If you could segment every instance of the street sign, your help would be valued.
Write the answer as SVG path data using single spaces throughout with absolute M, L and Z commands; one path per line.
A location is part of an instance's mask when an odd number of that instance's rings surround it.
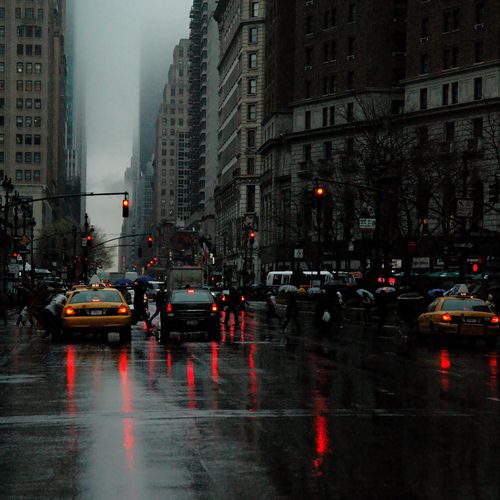
M 302 259 L 303 257 L 303 249 L 294 249 L 294 258 L 297 259 Z
M 456 216 L 459 217 L 472 217 L 473 213 L 474 203 L 473 205 L 473 200 L 463 199 L 457 199 Z
M 374 218 L 359 218 L 358 223 L 359 221 L 359 228 L 363 230 L 374 230 L 376 227 L 376 219 Z
M 412 268 L 415 269 L 423 269 L 430 268 L 430 257 L 414 257 L 412 263 Z
M 19 243 L 20 246 L 25 247 L 31 243 L 31 239 L 26 235 L 24 235 L 26 234 L 22 235 L 18 243 Z
M 456 243 L 454 244 L 455 248 L 462 248 L 469 249 L 473 248 L 474 245 L 473 244 L 469 242 L 470 243 Z

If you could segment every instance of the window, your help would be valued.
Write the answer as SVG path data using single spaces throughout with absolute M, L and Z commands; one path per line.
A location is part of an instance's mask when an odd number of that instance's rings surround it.
M 42 84 L 41 81 L 34 81 L 34 88 L 35 92 L 41 92 L 42 88 Z
M 25 11 L 25 17 L 30 20 L 33 20 L 34 18 L 34 9 L 32 8 L 26 8 Z
M 0 136 L 0 144 L 4 144 L 4 140 L 5 138 L 3 133 L 1 133 Z
M 450 85 L 448 84 L 443 84 L 442 87 L 442 105 L 448 105 L 449 103 L 449 89 Z
M 421 19 L 421 25 L 420 34 L 421 38 L 425 38 L 429 36 L 429 18 L 427 17 Z
M 460 19 L 460 12 L 458 8 L 453 10 L 448 10 L 443 13 L 443 31 L 446 32 L 454 31 L 459 29 Z
M 34 163 L 39 164 L 41 163 L 41 153 L 39 152 L 34 152 L 33 157 L 33 159 Z
M 254 185 L 251 185 L 247 186 L 247 212 L 255 212 L 255 187 Z
M 22 12 L 21 8 L 17 7 L 15 9 L 15 15 L 16 19 L 20 19 L 22 16 Z
M 39 182 L 41 178 L 41 171 L 39 170 L 34 170 L 33 173 L 33 179 L 35 182 Z
M 482 77 L 477 77 L 479 78 L 474 78 L 474 100 L 479 100 L 483 98 L 483 92 Z
M 421 126 L 423 127 L 418 127 L 416 130 L 417 140 L 420 145 L 425 144 L 428 142 L 428 128 L 425 126 Z
M 313 17 L 311 16 L 307 16 L 305 22 L 305 30 L 306 34 L 310 34 L 313 33 Z
M 2 152 L 4 151 L 0 152 L 0 163 L 4 163 L 4 152 Z M 3 178 L 4 176 L 4 171 L 2 170 L 0 170 L 0 178 Z
M 16 134 L 16 144 L 23 144 L 23 135 L 21 134 Z
M 0 80 L 0 91 L 4 91 L 5 89 L 5 80 Z
M 249 43 L 254 44 L 258 43 L 258 28 L 256 27 L 251 27 L 249 28 L 248 39 Z
M 420 89 L 420 109 L 423 110 L 427 109 L 428 104 L 427 99 L 428 94 L 427 92 L 427 88 L 424 88 Z
M 258 17 L 259 15 L 259 2 L 257 1 L 252 1 L 250 5 L 250 17 Z
M 311 96 L 312 85 L 311 81 L 307 80 L 305 82 L 305 96 L 306 98 L 310 98 Z
M 31 98 L 27 98 L 26 100 L 25 98 L 25 108 L 28 109 L 32 109 L 33 107 L 33 100 Z
M 332 151 L 333 153 L 332 143 L 331 141 L 327 141 L 323 143 L 323 158 L 326 159 L 332 159 Z
M 42 54 L 42 46 L 40 45 L 35 45 L 35 56 L 41 56 Z
M 24 141 L 26 145 L 31 145 L 32 143 L 32 135 L 30 134 L 26 134 L 24 137 Z
M 29 62 L 28 61 L 25 65 L 25 72 L 29 74 L 31 74 L 33 71 L 33 63 Z
M 445 134 L 445 141 L 449 143 L 449 142 L 453 142 L 455 137 L 455 122 L 446 122 L 445 125 L 444 136 Z
M 311 47 L 306 47 L 305 52 L 305 65 L 308 66 L 312 66 L 313 60 L 313 48 Z
M 25 170 L 24 173 L 24 180 L 27 181 L 31 181 L 32 175 L 32 171 L 30 170 Z
M 16 152 L 16 163 L 22 163 L 23 161 L 23 153 L 21 152 Z
M 330 11 L 324 11 L 323 16 L 323 29 L 328 29 L 330 24 Z
M 25 52 L 27 56 L 32 56 L 33 54 L 33 45 L 26 45 L 25 48 Z
M 485 19 L 485 6 L 484 2 L 481 2 L 476 4 L 475 9 L 475 23 L 478 24 L 483 24 Z
M 331 106 L 329 109 L 329 125 L 331 126 L 335 125 L 335 106 Z
M 17 98 L 16 101 L 16 109 L 23 109 L 23 99 L 21 98 Z
M 420 57 L 420 73 L 423 74 L 428 73 L 429 71 L 429 55 L 427 54 L 422 54 Z
M 24 122 L 24 120 L 23 116 L 16 116 L 16 126 L 18 127 L 22 127 Z
M 23 170 L 17 169 L 16 172 L 15 177 L 16 181 L 22 181 L 23 177 Z
M 347 103 L 346 113 L 346 117 L 348 122 L 352 122 L 354 119 L 354 103 L 350 102 L 351 103 Z
M 19 73 L 23 73 L 24 69 L 24 66 L 22 62 L 17 62 L 16 67 L 17 72 Z
M 256 95 L 257 91 L 257 80 L 254 78 L 249 78 L 247 82 L 247 93 L 250 95 Z
M 311 159 L 311 153 L 312 149 L 310 144 L 308 144 L 303 146 L 303 151 L 304 161 L 310 161 Z
M 256 145 L 256 130 L 254 129 L 248 129 L 247 132 L 247 147 L 255 147 Z
M 323 108 L 322 109 L 322 126 L 324 127 L 328 126 L 328 109 L 329 108 L 325 107 Z
M 34 105 L 35 109 L 41 109 L 42 105 L 41 103 L 41 99 L 35 99 L 34 101 L 35 107 Z M 30 100 L 31 102 L 31 99 Z
M 329 93 L 333 94 L 336 93 L 337 90 L 336 75 L 330 75 L 329 80 Z
M 451 87 L 451 103 L 453 104 L 457 104 L 458 102 L 458 82 L 452 82 Z
M 251 121 L 255 121 L 256 119 L 257 108 L 256 104 L 249 104 L 247 108 L 247 119 Z
M 476 138 L 481 138 L 483 135 L 483 119 L 481 118 L 476 118 L 472 120 L 473 137 Z
M 40 63 L 35 63 L 35 73 L 39 73 L 38 74 L 42 72 L 42 64 Z
M 347 77 L 347 88 L 349 89 L 353 89 L 354 87 L 354 80 L 355 76 L 354 71 L 349 71 Z
M 30 152 L 25 152 L 24 157 L 24 162 L 28 164 L 31 164 L 32 162 L 32 153 Z
M 33 81 L 29 80 L 26 80 L 25 83 L 25 91 L 29 92 L 33 91 Z
M 458 67 L 459 63 L 458 64 L 459 54 L 459 48 L 457 47 L 453 47 L 451 50 L 451 66 L 454 68 Z
M 36 26 L 35 29 L 35 37 L 37 38 L 41 38 L 42 36 L 42 28 L 40 26 Z
M 356 4 L 354 3 L 350 3 L 348 9 L 348 22 L 354 22 L 356 18 Z
M 252 69 L 256 69 L 257 67 L 257 53 L 253 52 L 248 54 L 248 68 Z
M 22 44 L 17 44 L 17 55 L 20 56 L 24 55 L 24 45 Z
M 0 26 L 0 38 L 4 38 L 5 36 L 5 26 Z
M 311 128 L 311 111 L 306 111 L 305 114 L 305 129 L 307 130 Z
M 39 135 L 34 135 L 34 144 L 36 145 L 40 145 L 41 143 L 41 136 Z
M 329 52 L 330 46 L 329 42 L 324 42 L 323 45 L 323 62 L 327 62 L 331 59 L 330 58 Z
M 25 116 L 24 119 L 24 123 L 25 127 L 30 127 L 32 126 L 33 120 L 31 116 Z
M 43 8 L 39 8 L 37 14 L 39 20 L 42 20 L 43 19 L 44 13 Z
M 475 63 L 483 62 L 484 60 L 484 42 L 482 41 L 477 41 L 474 46 L 475 56 Z
M 255 173 L 255 159 L 254 157 L 251 157 L 247 158 L 247 174 L 250 175 L 254 175 Z
M 349 39 L 348 37 L 348 56 L 354 56 L 355 39 L 354 37 L 350 37 Z

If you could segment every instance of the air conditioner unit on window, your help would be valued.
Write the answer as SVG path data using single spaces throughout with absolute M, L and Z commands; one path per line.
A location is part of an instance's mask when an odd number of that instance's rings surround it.
M 348 62 L 349 60 L 353 60 L 355 59 L 355 55 L 351 54 L 352 55 L 348 55 L 347 58 Z
M 306 65 L 304 69 L 307 71 L 308 70 L 312 70 L 312 66 L 308 65 Z
M 484 27 L 484 23 L 477 23 L 479 24 L 475 24 L 474 27 L 475 30 L 483 29 Z
M 429 36 L 425 36 L 427 37 L 421 37 L 420 39 L 420 43 L 422 44 L 428 41 L 429 41 Z

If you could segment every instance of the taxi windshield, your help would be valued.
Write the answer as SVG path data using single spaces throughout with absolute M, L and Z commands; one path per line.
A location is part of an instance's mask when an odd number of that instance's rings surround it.
M 491 312 L 491 311 L 487 304 L 481 300 L 477 300 L 458 299 L 454 300 L 447 300 L 443 302 L 441 311 L 462 311 L 485 312 Z
M 111 290 L 85 290 L 87 291 L 76 292 L 70 300 L 70 303 L 75 304 L 79 303 L 96 302 L 122 302 L 121 296 L 117 291 Z

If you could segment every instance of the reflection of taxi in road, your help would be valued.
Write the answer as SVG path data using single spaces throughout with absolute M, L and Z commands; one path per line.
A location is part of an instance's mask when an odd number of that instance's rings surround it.
M 439 297 L 429 305 L 427 311 L 418 317 L 419 330 L 422 334 L 429 335 L 447 335 L 473 337 L 483 337 L 487 342 L 491 346 L 495 345 L 497 337 L 499 333 L 500 322 L 500 318 L 496 315 L 491 310 L 484 300 L 466 295 L 454 296 Z
M 131 337 L 131 312 L 122 294 L 117 289 L 100 286 L 92 286 L 83 288 L 77 288 L 70 293 L 62 313 L 62 331 L 64 339 L 70 337 L 73 332 L 93 332 L 104 333 L 112 331 L 119 332 L 121 341 L 129 341 Z

